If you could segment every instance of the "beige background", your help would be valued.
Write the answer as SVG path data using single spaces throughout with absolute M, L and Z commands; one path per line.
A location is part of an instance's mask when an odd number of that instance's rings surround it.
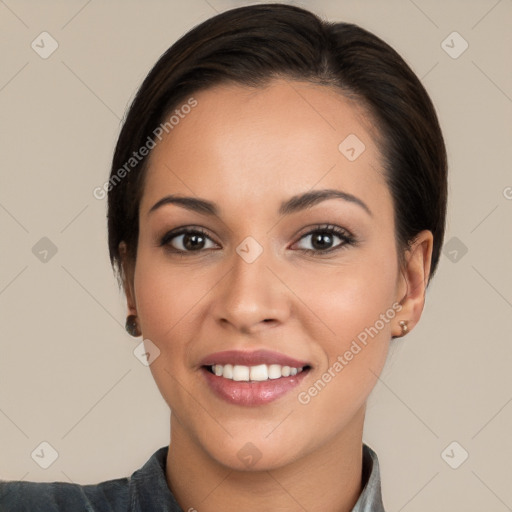
M 145 75 L 163 51 L 188 29 L 215 13 L 247 2 L 223 0 L 155 1 L 37 1 L 0 0 L 0 121 L 1 125 L 0 216 L 1 235 L 0 298 L 1 357 L 0 362 L 0 478 L 45 481 L 59 480 L 89 483 L 130 474 L 168 440 L 168 411 L 148 371 L 132 353 L 138 342 L 124 332 L 125 305 L 108 264 L 104 200 L 96 200 L 91 192 L 107 180 L 112 151 L 125 109 Z M 369 402 L 365 439 L 379 454 L 383 477 L 383 495 L 388 512 L 497 512 L 512 510 L 511 466 L 512 452 L 512 271 L 512 65 L 512 0 L 467 0 L 324 1 L 296 2 L 330 19 L 358 23 L 385 39 L 399 51 L 422 79 L 436 104 L 447 141 L 450 163 L 450 202 L 447 242 L 438 273 L 429 290 L 423 322 L 412 334 L 399 341 Z M 58 459 L 45 471 L 30 456 L 43 440 L 57 449 Z M 453 470 L 440 455 L 453 440 L 469 453 L 469 459 Z M 30 45 L 42 31 L 48 31 L 60 47 L 45 60 Z M 467 50 L 454 60 L 440 44 L 455 30 L 470 44 Z M 50 239 L 58 251 L 43 263 L 32 251 L 42 237 Z M 461 461 L 461 448 L 457 447 L 444 458 L 453 464 Z M 462 48 L 462 40 L 451 38 L 452 52 Z

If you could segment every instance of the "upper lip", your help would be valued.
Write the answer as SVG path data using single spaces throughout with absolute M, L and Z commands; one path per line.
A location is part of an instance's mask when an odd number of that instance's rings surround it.
M 217 364 L 228 364 L 248 366 L 253 366 L 263 364 L 278 364 L 282 366 L 288 366 L 298 368 L 308 366 L 308 363 L 285 355 L 280 353 L 263 349 L 251 351 L 230 350 L 213 353 L 203 358 L 199 365 L 204 366 L 211 366 Z

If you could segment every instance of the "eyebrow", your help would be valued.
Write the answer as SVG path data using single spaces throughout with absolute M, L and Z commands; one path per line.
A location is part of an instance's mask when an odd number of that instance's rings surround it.
M 359 198 L 351 194 L 334 189 L 323 189 L 321 190 L 315 190 L 293 196 L 282 203 L 278 211 L 280 216 L 285 216 L 309 208 L 326 200 L 331 199 L 340 199 L 358 205 L 367 213 L 372 217 L 372 213 L 368 206 Z M 165 205 L 174 204 L 186 209 L 200 214 L 212 216 L 219 216 L 219 209 L 216 204 L 210 201 L 193 197 L 174 195 L 169 195 L 164 197 L 154 204 L 148 212 L 148 215 Z

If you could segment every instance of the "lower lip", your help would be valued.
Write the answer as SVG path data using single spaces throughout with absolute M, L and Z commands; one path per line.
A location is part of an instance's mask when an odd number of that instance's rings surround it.
M 294 376 L 284 377 L 262 381 L 236 381 L 218 376 L 203 367 L 201 371 L 204 375 L 209 386 L 217 396 L 231 404 L 246 406 L 256 406 L 266 404 L 275 401 L 299 385 L 310 369 L 306 369 Z

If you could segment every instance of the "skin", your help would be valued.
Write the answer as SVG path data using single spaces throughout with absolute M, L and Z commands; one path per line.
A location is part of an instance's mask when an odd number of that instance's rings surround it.
M 432 250 L 432 233 L 420 232 L 399 266 L 392 201 L 386 182 L 371 120 L 358 105 L 326 86 L 279 79 L 257 89 L 236 85 L 221 85 L 193 95 L 199 104 L 153 149 L 139 212 L 140 230 L 135 265 L 124 259 L 125 285 L 129 313 L 137 316 L 142 335 L 159 348 L 160 356 L 149 366 L 161 393 L 171 409 L 171 440 L 166 466 L 168 484 L 184 511 L 193 508 L 200 512 L 245 510 L 294 511 L 351 511 L 361 491 L 362 435 L 366 401 L 385 363 L 391 337 L 401 335 L 400 320 L 406 320 L 410 331 L 417 324 L 422 312 Z M 266 348 L 309 362 L 312 368 L 300 386 L 274 402 L 252 408 L 227 403 L 216 396 L 205 383 L 198 364 L 207 354 L 228 349 L 248 350 Z M 402 308 L 306 406 L 298 401 L 298 393 L 308 390 L 364 330 L 395 304 Z M 344 191 L 363 201 L 371 213 L 356 203 L 341 199 L 330 199 L 284 217 L 278 214 L 280 203 L 299 193 L 326 188 Z M 173 203 L 148 213 L 152 206 L 168 193 L 199 197 L 217 203 L 219 216 L 211 216 L 189 211 Z M 326 247 L 340 246 L 330 253 L 306 254 L 299 249 L 315 249 L 310 231 L 324 224 L 338 226 L 352 233 L 355 244 L 345 243 L 334 234 Z M 207 235 L 202 249 L 179 256 L 168 248 L 187 250 L 180 235 L 163 247 L 158 244 L 170 230 L 186 226 L 203 228 Z M 364 142 L 366 150 L 352 163 L 337 148 L 350 133 Z M 236 247 L 250 235 L 264 250 L 252 264 L 237 255 Z M 249 468 L 236 454 L 250 441 L 261 458 Z

